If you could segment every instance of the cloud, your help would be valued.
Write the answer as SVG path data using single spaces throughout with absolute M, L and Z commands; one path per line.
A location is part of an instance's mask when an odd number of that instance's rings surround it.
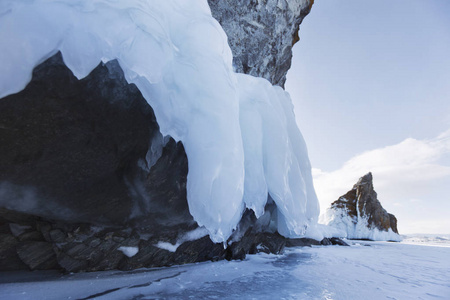
M 374 185 L 383 206 L 388 210 L 396 210 L 401 215 L 407 211 L 411 211 L 409 215 L 405 215 L 405 219 L 414 220 L 413 207 L 425 207 L 435 205 L 450 206 L 450 157 L 450 129 L 432 139 L 420 140 L 409 138 L 397 144 L 365 152 L 355 156 L 346 162 L 340 169 L 330 172 L 325 172 L 318 169 L 313 169 L 314 184 L 321 206 L 322 213 L 329 207 L 330 203 L 348 191 L 359 178 L 370 171 L 374 177 Z

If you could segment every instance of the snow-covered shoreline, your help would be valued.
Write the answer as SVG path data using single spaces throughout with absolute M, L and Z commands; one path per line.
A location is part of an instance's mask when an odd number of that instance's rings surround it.
M 231 261 L 209 262 L 165 268 L 135 270 L 130 272 L 114 271 L 61 275 L 50 272 L 26 272 L 0 273 L 0 289 L 3 299 L 169 299 L 207 298 L 240 299 L 386 299 L 446 299 L 450 294 L 450 272 L 450 247 L 439 247 L 424 243 L 427 247 L 405 243 L 377 242 L 350 240 L 351 247 L 332 246 L 320 247 L 288 248 L 284 255 L 269 255 L 265 254 L 251 255 L 244 261 Z

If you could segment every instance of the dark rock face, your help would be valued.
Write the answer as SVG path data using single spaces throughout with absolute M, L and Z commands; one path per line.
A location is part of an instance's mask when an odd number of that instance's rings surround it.
M 218 20 L 227 34 L 229 43 L 233 53 L 233 64 L 236 72 L 243 73 L 265 78 L 273 84 L 284 87 L 287 72 L 291 66 L 292 54 L 292 47 L 299 39 L 298 33 L 299 27 L 303 19 L 310 11 L 313 1 L 303 0 L 267 0 L 263 1 L 249 0 L 238 1 L 232 0 L 208 0 L 214 18 Z
M 333 237 L 329 239 L 332 245 L 346 246 L 350 246 L 348 244 L 341 239 L 339 238 Z
M 127 83 L 117 61 L 112 61 L 93 70 L 89 76 L 81 80 L 77 80 L 63 62 L 59 53 L 34 69 L 32 81 L 23 91 L 0 100 L 0 205 L 11 210 L 26 212 L 53 219 L 96 224 L 121 225 L 139 222 L 145 219 L 146 225 L 164 224 L 164 226 L 193 222 L 187 208 L 185 187 L 187 172 L 187 159 L 182 146 L 171 139 L 164 144 L 152 110 L 135 86 Z
M 130 200 L 130 189 L 126 182 L 134 182 L 139 160 L 145 160 L 150 138 L 158 128 L 152 111 L 135 86 L 126 83 L 117 62 L 110 62 L 106 65 L 97 67 L 88 77 L 78 81 L 64 64 L 61 55 L 57 54 L 36 68 L 33 73 L 33 79 L 23 91 L 3 98 L 0 102 L 0 173 L 1 196 L 0 204 L 11 209 L 30 211 L 40 215 L 82 221 L 124 222 L 131 213 L 134 203 Z
M 170 139 L 163 140 L 152 110 L 135 86 L 127 83 L 117 61 L 112 61 L 93 70 L 90 75 L 81 80 L 77 80 L 63 62 L 60 54 L 56 54 L 35 69 L 30 83 L 23 91 L 0 100 L 0 204 L 5 234 L 0 242 L 0 256 L 5 258 L 0 269 L 19 269 L 25 267 L 32 269 L 98 270 L 116 268 L 123 255 L 115 250 L 128 240 L 115 243 L 98 240 L 102 251 L 97 251 L 89 239 L 96 237 L 92 230 L 81 236 L 75 232 L 76 228 L 96 226 L 102 230 L 108 230 L 113 234 L 120 234 L 128 228 L 139 228 L 156 241 L 162 240 L 173 242 L 182 233 L 198 227 L 189 212 L 186 197 L 187 159 L 182 144 Z M 8 226 L 12 228 L 32 227 L 24 233 L 8 232 Z M 133 241 L 138 244 L 140 239 L 138 234 Z M 152 265 L 147 259 L 146 266 Z M 165 265 L 162 261 L 156 265 Z
M 398 234 L 397 225 L 397 220 L 395 216 L 387 212 L 382 206 L 373 187 L 373 178 L 370 172 L 359 179 L 358 181 L 349 192 L 342 196 L 331 204 L 330 211 L 345 211 L 355 225 L 362 219 L 367 220 L 367 225 L 369 229 L 375 228 L 381 231 L 387 231 L 391 228 L 394 233 Z
M 192 241 L 187 241 L 178 246 L 174 252 L 159 248 L 157 244 L 162 240 L 175 244 L 176 238 L 171 240 L 168 237 L 154 231 L 154 228 L 144 228 L 95 226 L 87 223 L 68 223 L 2 209 L 0 209 L 0 271 L 11 270 L 37 270 L 56 269 L 69 272 L 108 270 L 112 269 L 129 270 L 145 267 L 157 267 L 205 261 L 244 259 L 247 254 L 253 254 L 261 252 L 278 254 L 283 252 L 285 247 L 320 245 L 347 245 L 337 238 L 325 239 L 321 242 L 310 239 L 287 239 L 275 232 L 271 231 L 261 219 L 270 220 L 267 216 L 257 220 L 252 211 L 246 211 L 237 231 L 230 239 L 227 249 L 221 244 L 214 244 L 208 236 Z M 121 247 L 135 247 L 139 250 L 135 256 L 128 257 L 121 251 Z M 272 209 L 269 203 L 268 212 Z
M 170 231 L 174 238 L 157 231 L 152 227 L 117 227 L 97 226 L 86 223 L 69 223 L 62 221 L 53 220 L 22 213 L 0 209 L 0 270 L 11 270 L 28 269 L 33 270 L 58 269 L 69 272 L 106 270 L 113 269 L 128 270 L 145 267 L 158 267 L 212 260 L 233 259 L 244 259 L 246 255 L 260 252 L 273 253 L 281 253 L 284 249 L 287 240 L 275 232 L 261 231 L 252 212 L 247 211 L 240 227 L 247 229 L 243 234 L 239 229 L 236 233 L 240 236 L 240 241 L 231 242 L 227 249 L 221 244 L 215 244 L 206 236 L 196 240 L 183 242 L 173 252 L 157 247 L 158 242 L 163 241 L 174 244 L 177 240 L 176 231 L 183 232 L 179 227 Z M 122 252 L 120 247 L 135 247 L 139 250 L 136 255 L 129 257 Z

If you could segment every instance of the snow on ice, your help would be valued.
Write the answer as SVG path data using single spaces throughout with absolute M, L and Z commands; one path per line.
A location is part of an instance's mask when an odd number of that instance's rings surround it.
M 271 86 L 267 81 L 233 73 L 232 56 L 225 33 L 211 14 L 207 1 L 159 0 L 108 1 L 92 0 L 77 1 L 65 0 L 56 1 L 40 0 L 28 1 L 2 0 L 0 6 L 0 98 L 23 89 L 29 81 L 34 67 L 60 50 L 65 63 L 79 79 L 84 77 L 101 62 L 117 59 L 125 74 L 127 81 L 136 85 L 154 110 L 162 134 L 183 142 L 189 162 L 187 193 L 190 212 L 199 225 L 206 227 L 213 242 L 223 242 L 228 238 L 238 223 L 245 207 L 253 209 L 257 215 L 261 215 L 269 193 L 279 208 L 279 231 L 287 236 L 309 236 L 321 240 L 321 233 L 316 227 L 319 211 L 318 203 L 312 183 L 310 166 L 305 143 L 296 125 L 289 95 L 280 88 Z

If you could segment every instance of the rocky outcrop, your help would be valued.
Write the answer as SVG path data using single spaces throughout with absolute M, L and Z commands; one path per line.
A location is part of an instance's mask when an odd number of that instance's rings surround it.
M 178 238 L 175 231 L 171 232 L 172 236 L 155 231 L 153 227 L 131 227 L 127 226 L 119 227 L 98 226 L 87 223 L 70 223 L 7 210 L 0 208 L 0 271 L 17 270 L 42 270 L 55 269 L 67 272 L 94 271 L 115 269 L 128 270 L 145 267 L 157 267 L 205 261 L 209 260 L 213 261 L 227 259 L 244 259 L 247 254 L 253 254 L 261 252 L 278 254 L 283 252 L 285 247 L 300 247 L 315 245 L 336 245 L 349 246 L 338 238 L 325 239 L 318 241 L 306 238 L 294 239 L 287 239 L 270 229 L 270 214 L 274 212 L 274 204 L 269 204 L 265 215 L 257 220 L 252 211 L 246 211 L 239 225 L 238 229 L 230 239 L 226 248 L 221 244 L 215 244 L 206 236 L 180 243 L 176 241 L 183 232 L 179 231 Z M 122 248 L 132 248 L 137 253 L 129 254 Z M 161 241 L 173 247 L 160 246 Z
M 139 243 L 140 235 L 133 235 L 132 231 L 137 228 L 157 241 L 174 241 L 179 235 L 198 227 L 189 212 L 186 196 L 187 159 L 182 145 L 169 138 L 162 138 L 152 110 L 136 87 L 127 83 L 116 60 L 95 68 L 88 77 L 78 81 L 66 66 L 59 53 L 35 68 L 32 80 L 23 91 L 0 100 L 0 181 L 0 214 L 4 227 L 0 248 L 5 258 L 11 255 L 16 259 L 1 268 L 10 269 L 20 268 L 19 260 L 32 269 L 62 268 L 66 270 L 91 270 L 116 268 L 119 261 L 115 249 L 128 243 L 99 242 L 105 249 L 98 253 L 92 243 L 98 233 L 91 230 L 93 226 L 105 234 L 98 234 L 105 240 L 107 234 L 125 237 L 135 236 L 131 243 Z M 30 228 L 20 235 L 9 232 L 8 228 Z M 106 258 L 105 262 L 94 260 L 86 264 L 86 255 L 90 257 Z M 77 233 L 77 228 L 87 228 L 82 235 Z M 114 252 L 113 258 L 107 258 L 110 251 Z
M 159 131 L 153 112 L 136 87 L 127 83 L 116 60 L 99 66 L 86 78 L 78 80 L 64 64 L 59 53 L 35 68 L 32 80 L 23 91 L 3 98 L 0 102 L 0 205 L 13 210 L 31 212 L 43 216 L 72 221 L 93 221 L 107 223 L 126 222 L 135 207 L 143 206 L 138 197 L 131 197 L 133 186 L 142 183 L 143 178 L 140 174 L 139 166 L 148 164 L 145 159 L 150 141 Z
M 303 19 L 310 11 L 314 0 L 246 0 L 242 1 L 228 0 L 208 0 L 214 18 L 218 20 L 227 34 L 229 43 L 233 53 L 233 64 L 236 72 L 244 73 L 265 78 L 273 84 L 284 87 L 287 72 L 291 66 L 292 54 L 292 47 L 299 39 L 298 30 Z
M 389 214 L 382 206 L 373 187 L 373 178 L 370 172 L 358 180 L 351 190 L 332 203 L 326 214 L 327 224 L 347 232 L 347 238 L 378 240 L 393 240 L 395 241 L 400 239 L 397 228 L 397 219 L 393 214 Z
M 287 243 L 271 226 L 276 216 L 276 208 L 272 202 L 266 208 L 266 214 L 257 220 L 252 212 L 246 211 L 236 231 L 230 239 L 228 248 L 212 243 L 208 237 L 183 241 L 174 252 L 155 246 L 160 242 L 176 245 L 185 234 L 198 228 L 189 211 L 186 199 L 187 158 L 182 144 L 161 135 L 152 109 L 135 86 L 126 82 L 119 64 L 115 61 L 101 64 L 82 80 L 77 80 L 66 66 L 58 53 L 34 69 L 31 82 L 20 92 L 0 99 L 0 270 L 33 269 L 60 269 L 68 271 L 88 271 L 112 269 L 126 269 L 177 264 L 207 260 L 244 258 L 247 253 L 266 252 L 279 253 Z M 210 1 L 212 13 L 226 31 L 233 52 L 236 71 L 266 78 L 274 84 L 284 86 L 286 73 L 290 66 L 292 45 L 298 40 L 298 26 L 310 9 L 310 2 L 297 0 L 255 1 Z M 138 253 L 130 258 L 119 250 L 120 246 L 138 248 Z M 296 241 L 309 246 L 310 241 Z
M 155 227 L 133 227 L 127 226 L 117 227 L 99 226 L 87 223 L 70 223 L 12 211 L 0 208 L 0 270 L 36 270 L 57 269 L 68 272 L 108 270 L 112 269 L 129 270 L 144 267 L 157 267 L 198 262 L 209 260 L 236 259 L 244 259 L 246 255 L 261 252 L 277 254 L 283 252 L 285 246 L 302 246 L 339 244 L 346 245 L 342 241 L 335 239 L 325 239 L 321 242 L 310 239 L 287 239 L 270 229 L 271 213 L 275 213 L 273 204 L 269 204 L 265 215 L 257 220 L 252 211 L 246 211 L 235 234 L 229 239 L 227 249 L 221 244 L 214 244 L 207 235 L 193 240 L 187 240 L 181 243 L 177 241 L 184 232 L 178 228 L 178 235 L 174 229 L 168 234 L 155 231 Z M 123 251 L 124 246 L 134 248 L 136 253 L 130 255 Z M 173 247 L 161 246 L 161 242 Z

